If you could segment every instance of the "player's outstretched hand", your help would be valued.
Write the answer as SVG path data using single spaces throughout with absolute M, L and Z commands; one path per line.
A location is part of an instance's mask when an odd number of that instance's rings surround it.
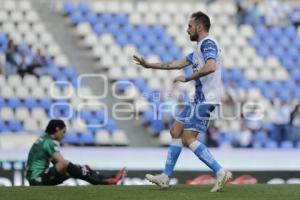
M 173 83 L 180 82 L 187 82 L 185 77 L 182 75 L 181 75 L 177 77 L 173 80 Z
M 133 55 L 133 59 L 137 65 L 140 65 L 145 68 L 149 68 L 148 67 L 146 60 L 142 57 L 139 57 L 135 55 Z

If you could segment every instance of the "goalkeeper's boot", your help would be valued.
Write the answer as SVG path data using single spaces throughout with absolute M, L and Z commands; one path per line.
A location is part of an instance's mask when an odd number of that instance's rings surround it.
M 124 166 L 124 168 L 117 172 L 117 173 L 114 177 L 105 179 L 104 182 L 109 185 L 118 185 L 122 183 L 126 175 L 127 170 Z

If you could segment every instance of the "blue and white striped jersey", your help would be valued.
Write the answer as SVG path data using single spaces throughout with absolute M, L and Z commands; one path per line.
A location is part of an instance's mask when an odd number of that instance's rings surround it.
M 203 67 L 205 63 L 208 59 L 212 59 L 216 60 L 216 71 L 206 76 L 201 77 L 195 80 L 195 90 L 194 103 L 200 103 L 219 104 L 221 101 L 221 96 L 222 82 L 221 78 L 222 60 L 221 51 L 218 44 L 215 40 L 208 36 L 197 43 L 196 49 L 191 53 L 186 56 L 186 60 L 192 64 L 193 72 L 199 71 Z

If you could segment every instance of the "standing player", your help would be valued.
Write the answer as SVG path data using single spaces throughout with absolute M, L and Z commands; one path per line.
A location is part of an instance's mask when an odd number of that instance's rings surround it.
M 197 41 L 197 47 L 195 51 L 186 56 L 186 59 L 171 62 L 166 64 L 156 63 L 149 63 L 141 57 L 134 56 L 133 58 L 136 63 L 146 68 L 168 70 L 181 69 L 191 64 L 193 67 L 193 73 L 190 77 L 180 76 L 174 79 L 174 83 L 181 82 L 195 81 L 195 94 L 194 99 L 190 104 L 185 106 L 177 115 L 170 131 L 172 137 L 172 141 L 170 145 L 164 171 L 158 175 L 147 174 L 146 177 L 149 181 L 154 183 L 162 188 L 167 188 L 169 185 L 169 179 L 173 171 L 178 158 L 181 152 L 183 144 L 189 147 L 196 155 L 203 162 L 216 173 L 217 180 L 210 192 L 216 192 L 221 190 L 225 184 L 232 178 L 232 174 L 221 166 L 213 157 L 206 146 L 197 140 L 198 133 L 205 133 L 207 130 L 210 114 L 221 101 L 221 70 L 222 64 L 219 46 L 215 40 L 209 37 L 210 21 L 209 17 L 202 12 L 192 13 L 188 26 L 187 32 L 190 37 L 190 41 Z
M 47 126 L 45 131 L 46 133 L 37 140 L 33 145 L 30 150 L 28 157 L 26 171 L 26 177 L 30 185 L 57 185 L 62 183 L 70 177 L 84 180 L 94 185 L 104 184 L 111 185 L 115 185 L 123 179 L 126 172 L 125 169 L 120 170 L 115 176 L 111 177 L 106 177 L 98 172 L 93 170 L 87 165 L 82 166 L 73 164 L 72 162 L 65 160 L 59 151 L 59 143 L 63 138 L 66 131 L 66 127 L 65 123 L 61 120 L 57 119 L 52 119 Z M 53 166 L 49 168 L 50 160 L 53 164 Z

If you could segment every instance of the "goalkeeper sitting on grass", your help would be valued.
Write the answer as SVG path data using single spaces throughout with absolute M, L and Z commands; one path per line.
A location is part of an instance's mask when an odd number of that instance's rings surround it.
M 44 135 L 37 139 L 31 148 L 28 157 L 26 171 L 26 177 L 30 184 L 31 185 L 57 185 L 62 183 L 66 180 L 70 178 L 74 178 L 84 180 L 94 185 L 115 185 L 123 180 L 126 170 L 124 169 L 120 170 L 115 176 L 111 177 L 106 177 L 98 172 L 93 170 L 87 165 L 82 166 L 73 164 L 72 162 L 65 160 L 63 156 L 60 154 L 59 149 L 60 144 L 59 143 L 64 137 L 66 131 L 66 127 L 65 123 L 61 120 L 57 119 L 52 119 L 47 126 L 46 130 Z M 53 167 L 49 167 L 50 161 L 53 163 Z

